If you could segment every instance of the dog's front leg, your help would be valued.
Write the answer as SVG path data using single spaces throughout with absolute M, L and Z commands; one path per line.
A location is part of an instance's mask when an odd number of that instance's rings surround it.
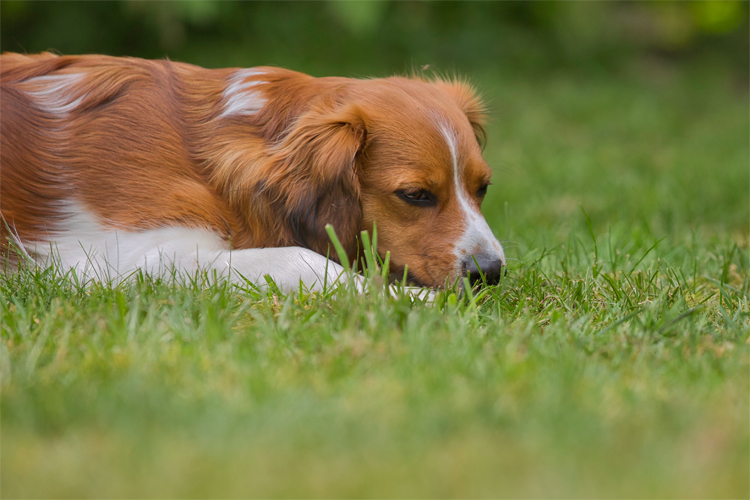
M 266 248 L 223 251 L 205 255 L 201 258 L 201 263 L 205 268 L 217 270 L 220 274 L 235 282 L 242 282 L 246 280 L 261 286 L 265 286 L 265 276 L 269 276 L 283 292 L 288 293 L 298 290 L 301 281 L 310 291 L 322 291 L 347 280 L 344 267 L 311 250 L 299 247 L 281 247 L 279 248 Z M 362 289 L 361 278 L 356 275 L 353 279 L 358 290 Z

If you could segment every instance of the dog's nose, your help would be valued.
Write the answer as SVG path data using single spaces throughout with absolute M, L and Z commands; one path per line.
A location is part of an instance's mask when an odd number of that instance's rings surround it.
M 482 281 L 482 275 L 484 275 L 487 285 L 497 285 L 501 277 L 504 261 L 496 257 L 482 254 L 474 255 L 470 255 L 463 261 L 463 277 L 468 274 L 469 280 L 472 285 Z

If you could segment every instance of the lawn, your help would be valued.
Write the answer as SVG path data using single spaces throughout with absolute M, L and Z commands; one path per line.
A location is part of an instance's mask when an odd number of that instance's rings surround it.
M 472 76 L 493 109 L 486 156 L 495 173 L 483 211 L 509 257 L 509 273 L 498 286 L 462 296 L 443 294 L 433 306 L 377 291 L 361 297 L 342 290 L 323 295 L 258 293 L 249 288 L 195 281 L 181 286 L 145 277 L 117 286 L 78 283 L 48 268 L 0 274 L 2 497 L 747 497 L 750 492 L 750 310 L 748 102 L 747 83 L 720 69 L 644 65 L 613 75 L 572 76 L 561 73 L 540 80 L 489 72 Z

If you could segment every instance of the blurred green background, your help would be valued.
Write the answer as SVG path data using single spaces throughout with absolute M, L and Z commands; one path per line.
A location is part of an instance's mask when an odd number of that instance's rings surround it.
M 112 2 L 42 2 L 3 0 L 2 5 L 2 51 L 29 51 L 53 50 L 63 53 L 101 53 L 156 58 L 165 57 L 211 67 L 258 65 L 262 64 L 286 66 L 317 74 L 383 75 L 429 64 L 441 70 L 523 72 L 539 75 L 558 70 L 593 72 L 627 68 L 635 59 L 656 58 L 659 62 L 673 64 L 703 56 L 713 59 L 715 64 L 735 65 L 739 75 L 747 76 L 747 1 L 651 2 L 378 2 L 364 1 L 294 2 L 134 1 Z

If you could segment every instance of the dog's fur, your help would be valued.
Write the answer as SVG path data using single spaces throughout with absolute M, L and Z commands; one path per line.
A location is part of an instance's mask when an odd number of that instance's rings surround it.
M 380 253 L 391 252 L 391 270 L 401 275 L 406 265 L 412 282 L 434 288 L 480 267 L 495 281 L 505 260 L 502 248 L 478 211 L 491 173 L 481 154 L 483 107 L 471 88 L 462 82 L 396 77 L 381 79 L 316 78 L 280 68 L 206 69 L 182 63 L 101 56 L 24 55 L 7 53 L 0 56 L 0 209 L 3 218 L 0 239 L 6 254 L 12 240 L 35 260 L 58 258 L 61 265 L 116 277 L 138 268 L 157 273 L 166 265 L 189 271 L 204 267 L 257 280 L 267 273 L 287 290 L 299 287 L 299 280 L 319 289 L 327 269 L 332 280 L 342 268 L 325 260 L 330 244 L 324 225 L 331 223 L 351 258 L 358 254 L 357 234 L 377 226 Z

